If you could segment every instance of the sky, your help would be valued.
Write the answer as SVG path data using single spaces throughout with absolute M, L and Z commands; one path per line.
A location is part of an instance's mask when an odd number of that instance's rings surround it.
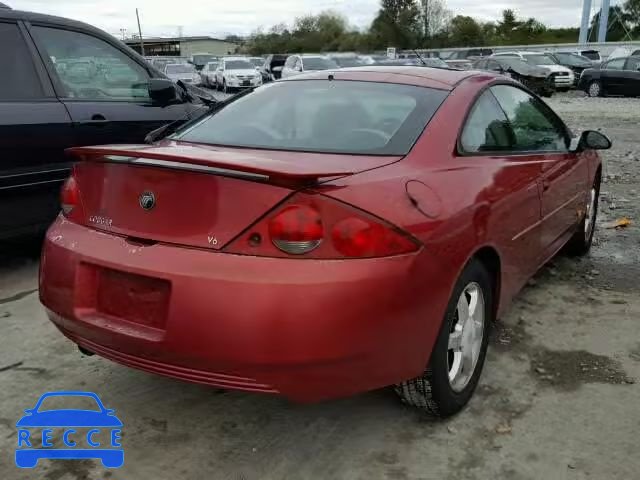
M 86 22 L 121 37 L 120 29 L 126 29 L 127 34 L 137 33 L 135 7 L 139 7 L 142 26 L 143 36 L 177 36 L 181 29 L 183 35 L 209 35 L 222 38 L 228 34 L 247 35 L 261 27 L 265 29 L 279 22 L 292 23 L 295 17 L 330 9 L 344 14 L 352 25 L 362 28 L 369 25 L 379 8 L 379 0 L 245 0 L 239 1 L 217 0 L 1 0 L 15 9 L 26 10 L 62 16 Z M 444 0 L 454 15 L 470 15 L 485 21 L 498 19 L 502 10 L 509 8 L 514 9 L 519 17 L 535 17 L 551 27 L 578 26 L 580 22 L 582 0 Z M 593 0 L 594 7 L 600 4 L 600 0 Z M 612 0 L 612 4 L 620 3 Z

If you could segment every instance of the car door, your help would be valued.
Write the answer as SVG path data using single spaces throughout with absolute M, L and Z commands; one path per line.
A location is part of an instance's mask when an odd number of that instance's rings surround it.
M 627 96 L 640 96 L 640 58 L 636 57 L 629 57 L 625 65 L 624 76 L 625 74 L 624 83 L 625 81 L 624 90 L 624 94 Z
M 466 163 L 472 168 L 485 170 L 476 174 L 488 178 L 487 185 L 477 200 L 477 204 L 497 199 L 491 206 L 493 223 L 486 227 L 496 236 L 492 239 L 501 250 L 504 272 L 510 281 L 503 283 L 513 286 L 513 292 L 506 292 L 508 297 L 514 295 L 538 268 L 541 255 L 541 191 L 542 159 L 515 151 L 515 137 L 510 123 L 491 90 L 485 90 L 470 111 L 462 131 L 459 143 L 459 149 Z
M 296 56 L 291 56 L 289 57 L 288 57 L 283 67 L 282 74 L 282 79 L 287 78 L 293 75 L 294 70 L 294 66 L 298 57 Z
M 48 66 L 59 97 L 69 112 L 73 121 L 76 145 L 115 143 L 142 143 L 146 134 L 162 125 L 182 118 L 193 108 L 190 103 L 178 103 L 164 106 L 153 103 L 149 97 L 148 82 L 151 76 L 143 61 L 139 61 L 114 44 L 90 33 L 61 28 L 53 25 L 35 24 L 29 29 L 43 59 Z
M 624 70 L 626 59 L 624 58 L 617 58 L 607 62 L 601 66 L 601 73 L 600 77 L 605 94 L 620 95 L 624 94 Z
M 565 242 L 580 218 L 585 206 L 585 196 L 588 185 L 588 164 L 583 156 L 569 151 L 570 139 L 567 129 L 557 115 L 544 103 L 523 90 L 514 86 L 500 85 L 491 88 L 512 126 L 516 142 L 515 151 L 542 163 L 542 218 L 541 241 L 543 255 L 540 262 L 548 260 Z
M 0 64 L 4 66 L 0 79 L 0 238 L 28 233 L 44 227 L 54 219 L 59 210 L 58 198 L 61 184 L 68 175 L 70 164 L 64 153 L 64 149 L 73 143 L 71 118 L 64 106 L 55 96 L 51 83 L 32 43 L 22 24 L 14 21 L 0 20 Z

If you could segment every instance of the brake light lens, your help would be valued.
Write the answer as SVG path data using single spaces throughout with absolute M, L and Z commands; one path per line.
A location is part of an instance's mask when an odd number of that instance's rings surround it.
M 74 210 L 80 206 L 80 195 L 76 180 L 72 174 L 65 182 L 61 191 L 61 207 L 63 215 L 68 218 L 70 217 Z
M 301 205 L 292 205 L 285 208 L 273 218 L 269 223 L 269 233 L 271 240 L 275 246 L 284 252 L 295 255 L 299 255 L 307 253 L 318 247 L 322 241 L 324 236 L 324 232 L 320 214 L 317 210 L 309 206 Z
M 307 193 L 297 193 L 284 204 L 275 209 L 224 248 L 224 252 L 247 255 L 273 257 L 292 257 L 323 259 L 370 258 L 399 255 L 418 251 L 421 245 L 416 239 L 395 227 L 352 206 L 321 194 Z
M 407 237 L 379 223 L 356 217 L 351 217 L 340 221 L 333 227 L 332 236 L 334 248 L 347 257 L 376 257 L 408 253 L 416 250 L 416 244 Z

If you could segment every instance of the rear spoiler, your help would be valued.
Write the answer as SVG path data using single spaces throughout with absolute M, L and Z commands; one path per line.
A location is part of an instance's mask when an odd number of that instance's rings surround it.
M 242 153 L 210 150 L 194 146 L 115 145 L 117 146 L 76 147 L 67 149 L 65 153 L 81 161 L 120 163 L 135 166 L 146 166 L 191 171 L 238 178 L 253 181 L 291 186 L 314 185 L 321 179 L 354 175 L 356 172 L 347 168 L 318 168 L 318 165 L 256 157 Z

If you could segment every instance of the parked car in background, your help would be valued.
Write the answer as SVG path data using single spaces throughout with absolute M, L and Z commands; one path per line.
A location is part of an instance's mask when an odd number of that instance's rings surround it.
M 202 81 L 202 85 L 206 87 L 212 88 L 216 88 L 216 74 L 220 61 L 214 61 L 212 62 L 208 62 L 203 68 L 200 73 Z
M 616 47 L 609 55 L 606 60 L 611 60 L 617 58 L 627 57 L 631 56 L 632 52 L 633 51 L 629 48 L 625 47 Z
M 256 70 L 260 70 L 261 68 L 264 64 L 265 59 L 261 57 L 247 57 L 247 60 L 253 65 Z
M 53 325 L 83 349 L 134 368 L 221 388 L 270 393 L 306 402 L 342 397 L 394 385 L 403 402 L 436 416 L 449 417 L 465 407 L 479 383 L 490 341 L 490 328 L 530 278 L 561 249 L 578 256 L 589 253 L 595 228 L 602 168 L 597 150 L 611 147 L 609 139 L 597 131 L 584 131 L 577 139 L 552 109 L 517 83 L 501 75 L 412 67 L 336 70 L 330 80 L 324 70 L 281 81 L 230 101 L 155 145 L 97 146 L 71 150 L 78 162 L 62 193 L 65 209 L 47 233 L 40 270 L 39 296 Z
M 247 59 L 242 57 L 226 57 L 221 59 L 216 72 L 215 85 L 218 89 L 222 89 L 225 93 L 229 93 L 233 90 L 255 87 L 262 84 L 262 80 L 261 75 Z
M 519 58 L 529 64 L 547 69 L 554 78 L 555 86 L 557 91 L 568 91 L 574 86 L 575 80 L 575 75 L 572 70 L 559 64 L 548 54 L 541 52 L 498 52 L 491 57 L 506 57 Z
M 272 82 L 281 78 L 282 70 L 285 63 L 289 55 L 281 54 L 273 54 L 267 56 L 261 69 L 260 70 L 262 77 L 264 83 Z
M 444 61 L 438 58 L 422 58 L 414 57 L 416 58 L 396 59 L 385 59 L 377 61 L 374 65 L 385 66 L 421 66 L 435 68 L 452 68 Z
M 212 54 L 208 53 L 195 53 L 190 57 L 189 62 L 194 65 L 197 71 L 202 70 L 207 63 L 218 60 L 218 57 Z
M 494 52 L 491 48 L 476 48 L 474 49 L 470 49 L 454 51 L 446 60 L 472 60 L 472 61 L 481 57 L 486 57 L 491 56 Z
M 163 57 L 152 57 L 151 61 L 150 59 L 150 64 L 155 68 L 161 72 L 164 72 L 166 65 L 174 63 L 186 63 L 184 62 L 177 62 L 175 59 Z
M 179 120 L 201 108 L 202 104 L 191 98 L 187 92 L 150 66 L 144 59 L 110 35 L 87 24 L 63 18 L 9 9 L 0 9 L 0 63 L 3 67 L 0 95 L 0 239 L 39 232 L 48 226 L 60 210 L 59 192 L 73 161 L 63 153 L 68 147 L 109 143 L 141 143 L 149 132 L 165 124 Z
M 579 55 L 587 58 L 592 61 L 594 65 L 598 64 L 603 60 L 601 55 L 599 51 L 591 49 L 560 49 L 554 53 L 570 53 Z
M 555 85 L 554 80 L 549 71 L 541 67 L 530 65 L 519 58 L 511 57 L 491 57 L 478 60 L 473 64 L 473 69 L 484 70 L 505 75 L 521 83 L 538 95 L 546 97 L 551 97 L 555 91 Z
M 201 81 L 201 77 L 194 65 L 187 63 L 180 64 L 167 64 L 164 71 L 165 75 L 175 82 L 181 81 L 186 84 L 200 85 Z
M 640 49 L 636 50 L 630 55 L 633 56 L 640 56 Z
M 333 54 L 328 57 L 335 62 L 340 68 L 344 68 L 364 66 L 370 63 L 358 55 L 352 54 Z
M 589 58 L 574 53 L 558 52 L 548 52 L 547 54 L 558 64 L 566 67 L 570 69 L 574 72 L 574 85 L 577 85 L 579 79 L 583 71 L 588 68 L 592 68 L 594 64 Z
M 286 61 L 282 70 L 282 78 L 287 78 L 301 74 L 306 72 L 328 70 L 335 70 L 340 68 L 336 62 L 327 56 L 315 55 L 306 55 L 291 55 Z
M 612 95 L 634 97 L 640 96 L 640 56 L 633 56 L 624 58 L 617 58 L 604 62 L 593 68 L 583 71 L 582 75 L 579 81 L 578 88 L 586 92 L 589 96 L 594 97 Z

